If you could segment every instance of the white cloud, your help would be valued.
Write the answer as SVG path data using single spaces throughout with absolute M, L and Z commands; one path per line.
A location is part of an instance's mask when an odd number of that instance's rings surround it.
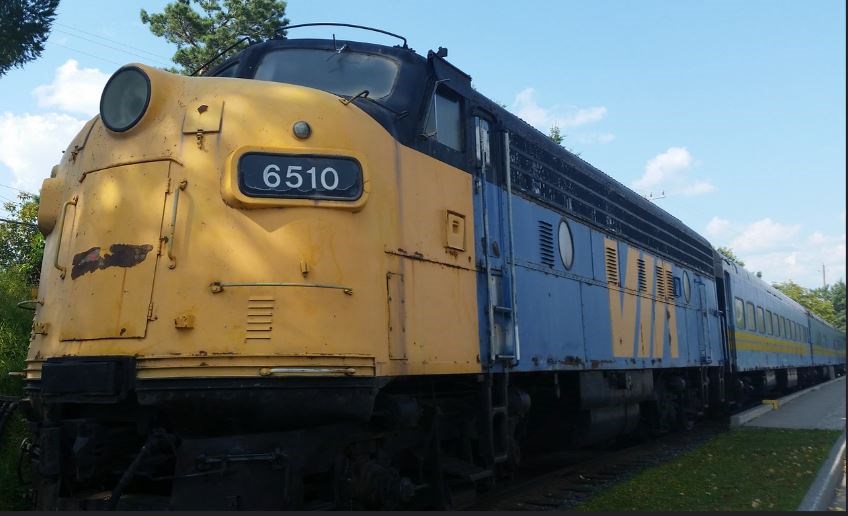
M 632 188 L 646 192 L 653 192 L 661 190 L 672 195 L 693 196 L 706 194 L 718 190 L 710 181 L 694 180 L 689 177 L 689 172 L 694 162 L 692 155 L 685 147 L 671 147 L 664 152 L 650 159 L 646 164 L 643 176 L 632 183 Z
M 765 218 L 754 222 L 743 229 L 730 243 L 730 247 L 739 253 L 754 253 L 770 251 L 781 248 L 795 241 L 796 236 L 800 230 L 800 225 L 786 225 L 778 223 L 769 218 Z
M 687 169 L 691 166 L 692 160 L 692 156 L 686 148 L 672 147 L 666 151 L 652 158 L 647 162 L 644 175 L 634 183 L 635 187 L 641 189 L 648 189 L 657 187 L 672 180 L 676 179 Z
M 606 115 L 608 110 L 603 106 L 584 108 L 578 108 L 574 106 L 568 106 L 554 105 L 548 108 L 540 106 L 536 97 L 536 92 L 534 88 L 526 88 L 517 94 L 510 109 L 518 116 L 546 134 L 552 126 L 558 126 L 562 131 L 601 121 Z M 615 137 L 607 132 L 606 140 L 610 141 Z
M 698 181 L 680 188 L 679 193 L 685 196 L 695 196 L 710 193 L 717 191 L 717 188 L 711 183 L 707 181 Z
M 747 224 L 734 222 L 714 216 L 706 226 L 705 233 L 712 238 L 715 246 L 729 246 L 746 264 L 746 269 L 754 272 L 762 271 L 764 280 L 770 283 L 792 280 L 808 288 L 819 288 L 822 283 L 822 264 L 825 268 L 827 281 L 831 283 L 846 275 L 846 237 L 844 233 L 836 235 L 829 234 L 819 231 L 804 233 L 801 226 L 796 224 L 785 224 L 766 218 Z
M 100 95 L 107 80 L 108 76 L 96 68 L 80 68 L 77 60 L 69 59 L 56 70 L 56 74 L 52 83 L 36 87 L 33 93 L 37 99 L 39 107 L 56 109 L 63 112 L 73 113 L 93 116 L 98 112 Z
M 713 237 L 717 237 L 723 234 L 730 229 L 730 224 L 729 220 L 714 216 L 709 222 L 706 227 L 705 231 L 707 235 Z
M 3 142 L 3 150 L 0 154 L 0 162 L 11 170 L 14 177 L 14 187 L 31 192 L 38 192 L 44 178 L 49 177 L 52 167 L 60 161 L 62 152 L 83 126 L 86 121 L 63 113 L 27 114 L 18 115 L 6 112 L 0 115 L 0 142 Z
M 607 132 L 605 133 L 594 133 L 580 134 L 576 136 L 576 141 L 583 144 L 594 144 L 598 143 L 603 144 L 609 143 L 615 140 L 615 134 Z
M 59 162 L 65 149 L 73 138 L 85 124 L 86 119 L 98 112 L 100 95 L 108 76 L 95 68 L 81 68 L 76 60 L 70 59 L 57 68 L 52 83 L 37 86 L 33 91 L 39 107 L 52 110 L 44 113 L 23 113 L 3 112 L 0 116 L 0 140 L 3 144 L 3 150 L 0 154 L 0 163 L 11 171 L 13 187 L 37 193 L 44 178 L 48 177 L 53 166 Z

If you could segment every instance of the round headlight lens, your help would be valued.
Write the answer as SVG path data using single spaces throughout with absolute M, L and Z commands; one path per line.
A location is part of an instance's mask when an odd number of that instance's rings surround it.
M 116 72 L 109 80 L 104 88 L 100 103 L 100 110 L 101 118 L 108 129 L 117 132 L 123 132 L 135 126 L 143 116 L 149 104 L 151 93 L 150 79 L 141 69 L 134 67 L 127 67 Z

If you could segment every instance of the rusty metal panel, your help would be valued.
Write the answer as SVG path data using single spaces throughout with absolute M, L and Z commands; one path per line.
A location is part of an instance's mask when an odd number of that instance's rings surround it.
M 404 286 L 404 278 L 402 274 L 391 273 L 387 273 L 386 277 L 387 285 L 388 323 L 389 358 L 396 360 L 400 359 L 407 360 L 406 342 Z
M 60 340 L 145 337 L 158 251 L 169 170 L 169 162 L 151 162 L 112 168 L 89 174 L 81 185 L 73 223 L 72 235 L 67 244 L 71 250 L 70 272 L 63 281 L 70 283 L 60 325 Z

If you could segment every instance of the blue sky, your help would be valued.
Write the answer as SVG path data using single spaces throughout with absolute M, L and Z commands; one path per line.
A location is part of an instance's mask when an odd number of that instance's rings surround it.
M 293 23 L 332 21 L 368 25 L 404 35 L 419 54 L 443 45 L 449 49 L 448 60 L 470 74 L 477 89 L 544 131 L 556 123 L 566 135 L 565 145 L 599 168 L 644 195 L 666 193 L 655 202 L 718 245 L 728 245 L 768 282 L 792 280 L 809 287 L 821 286 L 824 263 L 828 282 L 845 277 L 846 134 L 845 2 L 836 0 L 784 1 L 633 1 L 465 2 L 433 0 L 428 2 L 290 0 L 286 13 Z M 99 92 L 109 74 L 126 62 L 138 61 L 166 66 L 175 47 L 152 35 L 139 19 L 140 7 L 159 12 L 165 1 L 62 0 L 53 33 L 41 58 L 0 78 L 0 200 L 15 197 L 15 189 L 36 190 L 78 128 L 96 112 Z M 389 37 L 347 29 L 310 28 L 293 31 L 289 37 L 336 37 L 395 44 Z

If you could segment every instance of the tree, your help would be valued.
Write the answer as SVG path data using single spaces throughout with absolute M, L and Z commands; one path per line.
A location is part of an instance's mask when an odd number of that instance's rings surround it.
M 48 37 L 58 4 L 60 0 L 1 0 L 0 5 L 0 76 L 4 75 L 7 71 L 14 67 L 21 67 L 26 63 L 40 56 L 44 49 L 44 45 Z
M 39 201 L 38 196 L 28 193 L 19 193 L 17 202 L 6 202 L 3 207 L 9 214 L 11 220 L 24 223 L 0 222 L 0 240 L 3 244 L 0 248 L 0 270 L 12 271 L 20 275 L 24 281 L 31 285 L 37 284 L 40 273 L 44 246 L 44 238 L 34 225 L 37 220 Z
M 744 261 L 737 257 L 733 251 L 728 247 L 723 246 L 716 249 L 718 253 L 719 253 L 729 260 L 730 262 L 738 265 L 744 267 L 745 265 Z
M 166 5 L 162 13 L 148 13 L 145 9 L 140 10 L 141 22 L 149 24 L 151 32 L 176 44 L 178 49 L 171 60 L 181 67 L 172 71 L 189 75 L 198 70 L 202 72 L 214 66 L 240 50 L 238 45 L 216 58 L 217 54 L 237 43 L 242 38 L 247 37 L 254 41 L 266 39 L 286 34 L 282 29 L 289 21 L 284 17 L 286 2 L 280 0 L 207 0 L 177 0 Z M 191 4 L 196 4 L 201 12 L 194 9 Z
M 779 290 L 833 326 L 837 326 L 837 318 L 835 309 L 830 299 L 821 294 L 823 289 L 810 290 L 799 285 L 790 280 L 785 282 L 773 284 L 773 287 Z
M 550 128 L 549 134 L 549 138 L 557 144 L 561 146 L 565 138 L 561 134 L 560 128 L 556 124 Z
M 834 326 L 846 332 L 846 283 L 841 279 L 834 284 L 815 289 L 812 291 L 823 298 L 828 299 L 832 305 L 835 313 L 835 322 Z

